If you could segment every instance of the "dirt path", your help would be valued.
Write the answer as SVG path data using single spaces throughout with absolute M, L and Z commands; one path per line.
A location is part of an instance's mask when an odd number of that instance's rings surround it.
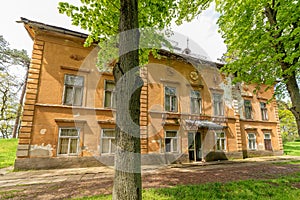
M 11 173 L 0 177 L 0 199 L 44 199 L 61 199 L 84 196 L 89 196 L 99 194 L 108 194 L 112 192 L 113 178 L 113 170 L 109 168 L 100 168 L 73 169 L 61 170 L 32 171 Z M 178 185 L 195 184 L 199 184 L 211 182 L 224 182 L 251 179 L 266 179 L 279 177 L 283 175 L 292 174 L 300 171 L 300 165 L 291 165 L 287 164 L 281 165 L 271 163 L 278 160 L 268 161 L 250 161 L 248 162 L 232 162 L 228 161 L 205 165 L 200 164 L 186 165 L 173 165 L 158 169 L 149 168 L 145 168 L 143 172 L 143 188 L 147 188 L 168 187 Z

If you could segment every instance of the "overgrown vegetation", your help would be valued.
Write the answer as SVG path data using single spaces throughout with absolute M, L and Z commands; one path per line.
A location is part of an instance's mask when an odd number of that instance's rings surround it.
M 199 185 L 182 186 L 178 186 L 170 188 L 153 189 L 145 190 L 143 192 L 143 200 L 150 200 L 154 199 L 159 200 L 192 199 L 279 199 L 287 199 L 291 200 L 295 199 L 299 199 L 300 193 L 299 185 L 300 179 L 300 172 L 292 176 L 285 176 L 281 178 L 266 180 L 251 180 L 234 182 L 224 183 L 211 183 Z M 77 198 L 77 200 L 98 200 L 111 199 L 111 195 L 100 195 L 96 196 L 80 198 Z
M 298 140 L 300 139 L 296 140 L 292 142 L 286 142 L 284 145 L 284 153 L 285 155 L 300 156 L 300 140 Z
M 4 168 L 6 167 L 13 166 L 16 157 L 16 153 L 18 141 L 17 139 L 0 139 L 0 168 Z

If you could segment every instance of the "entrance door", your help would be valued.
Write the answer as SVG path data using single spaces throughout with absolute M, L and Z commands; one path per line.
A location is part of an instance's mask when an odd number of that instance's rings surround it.
M 193 161 L 200 161 L 202 158 L 201 139 L 201 133 L 197 132 L 197 133 L 190 132 L 189 134 L 188 132 L 188 141 L 189 159 Z

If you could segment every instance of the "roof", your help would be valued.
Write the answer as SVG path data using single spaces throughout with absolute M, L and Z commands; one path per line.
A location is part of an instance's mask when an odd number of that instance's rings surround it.
M 46 24 L 44 23 L 34 21 L 21 17 L 21 20 L 16 22 L 21 23 L 23 23 L 27 29 L 26 25 L 29 28 L 37 28 L 43 30 L 49 31 L 53 31 L 59 33 L 60 33 L 77 37 L 83 38 L 87 38 L 88 36 L 89 35 L 79 32 L 75 31 L 60 27 Z M 32 37 L 33 37 L 33 35 L 29 35 Z M 29 31 L 28 28 L 27 30 Z
M 187 125 L 192 126 L 197 126 L 199 128 L 207 128 L 213 130 L 221 130 L 225 128 L 225 126 L 218 124 L 215 123 L 211 121 L 203 120 L 186 120 Z

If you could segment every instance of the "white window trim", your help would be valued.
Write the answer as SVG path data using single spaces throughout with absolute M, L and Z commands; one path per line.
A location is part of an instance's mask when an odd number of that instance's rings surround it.
M 62 101 L 62 105 L 69 106 L 80 106 L 80 107 L 84 105 L 84 98 L 85 82 L 85 77 L 80 75 L 70 74 L 64 74 L 63 87 Z M 81 94 L 81 104 L 79 105 L 68 104 L 65 103 L 66 87 L 65 81 L 66 77 L 67 76 L 75 76 L 82 77 L 83 79 L 83 86 L 79 88 L 82 88 L 81 92 L 80 96 Z M 72 91 L 72 101 L 74 101 L 74 94 Z M 74 91 L 74 86 L 73 89 Z
M 222 93 L 212 93 L 212 99 L 213 97 L 212 101 L 213 99 L 212 105 L 213 105 L 212 107 L 213 111 L 213 115 L 216 116 L 224 116 L 225 114 L 224 100 L 223 97 L 224 99 L 224 94 Z M 222 106 L 221 109 L 219 107 L 219 113 L 216 114 L 215 111 L 215 107 L 214 109 L 215 103 L 215 95 L 217 95 L 221 96 L 221 101 L 217 103 Z
M 228 151 L 227 150 L 227 142 L 226 133 L 224 131 L 220 131 L 220 132 L 215 132 L 215 144 L 217 145 L 217 143 L 218 140 L 224 139 L 225 144 L 224 145 L 224 149 L 221 149 L 221 147 L 219 151 L 217 148 L 217 146 L 216 147 L 215 151 L 222 152 Z M 224 137 L 218 137 L 218 134 L 220 133 L 224 133 Z
M 75 156 L 79 154 L 80 134 L 80 128 L 76 127 L 60 127 L 59 130 L 58 141 L 57 156 Z M 68 153 L 66 154 L 59 154 L 61 146 L 60 142 L 60 138 L 69 138 L 68 151 Z M 78 134 L 77 136 L 61 136 L 61 130 L 63 129 L 76 129 Z M 70 139 L 72 138 L 77 138 L 77 153 L 69 153 L 70 149 Z
M 256 139 L 257 141 L 256 134 L 254 133 L 249 133 L 247 134 L 248 144 L 248 150 L 252 150 L 257 150 L 257 143 Z M 252 149 L 249 148 L 249 134 L 254 135 L 254 138 L 251 138 L 251 140 L 255 141 L 254 146 L 255 144 L 254 148 L 250 148 Z
M 113 89 L 111 92 L 111 106 L 109 107 L 105 107 L 105 101 L 106 97 L 105 99 L 107 89 L 106 91 L 105 87 L 106 89 L 106 84 L 109 82 L 115 84 L 113 80 L 104 80 L 104 85 L 103 90 L 104 88 L 103 93 L 103 107 L 106 108 L 112 108 L 114 107 L 113 103 L 114 105 L 114 94 L 115 96 Z
M 108 128 L 106 129 L 102 129 L 101 131 L 100 146 L 100 153 L 103 155 L 113 155 L 116 153 L 112 152 L 112 145 L 113 145 L 111 140 L 116 138 L 114 137 L 106 137 L 102 136 L 105 135 L 102 133 L 106 130 L 113 130 L 114 132 L 114 129 Z M 106 138 L 104 139 L 109 140 L 109 151 L 108 153 L 104 153 L 102 152 L 103 150 L 103 139 Z
M 164 110 L 167 112 L 177 113 L 179 110 L 178 105 L 179 107 L 179 103 L 178 94 L 177 87 L 168 85 L 164 85 Z M 175 89 L 175 96 L 176 102 L 176 106 L 174 111 L 166 110 L 166 90 L 167 86 L 168 88 L 172 88 Z M 171 109 L 171 105 L 170 103 L 170 107 Z
M 201 92 L 198 90 L 191 90 L 190 93 L 190 113 L 193 114 L 199 114 L 199 116 L 202 112 L 202 99 Z M 192 98 L 194 99 L 196 99 L 192 97 L 192 93 L 194 91 L 200 92 L 199 93 L 199 102 L 200 100 L 199 105 L 199 112 L 193 112 L 192 105 Z
M 178 153 L 180 148 L 179 145 L 179 135 L 178 137 L 179 132 L 176 130 L 167 130 L 166 132 L 165 130 L 164 145 L 164 152 L 167 153 Z M 168 138 L 172 139 L 171 142 L 171 148 L 170 152 L 167 152 L 166 149 L 166 144 L 165 140 Z M 167 132 L 176 132 L 176 137 L 169 137 L 165 136 L 167 135 Z M 177 149 L 175 152 L 173 149 L 173 139 L 176 139 L 177 141 Z

